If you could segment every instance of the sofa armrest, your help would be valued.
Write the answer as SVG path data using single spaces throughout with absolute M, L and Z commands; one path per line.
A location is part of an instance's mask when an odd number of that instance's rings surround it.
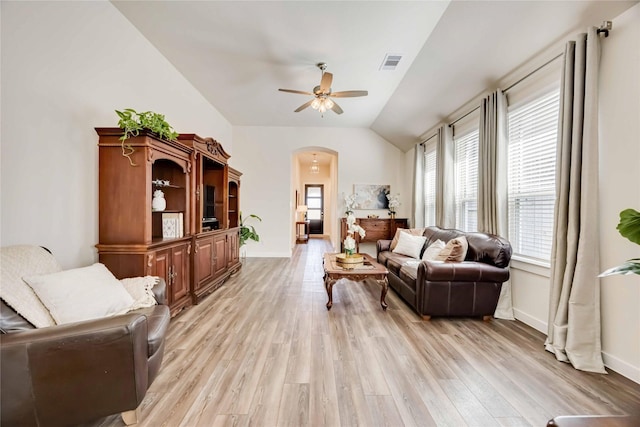
M 127 314 L 118 316 L 0 335 L 0 390 L 2 394 L 1 425 L 37 425 L 39 419 L 51 424 L 76 424 L 98 417 L 136 408 L 144 397 L 148 384 L 147 354 L 147 321 L 145 316 L 140 314 Z
M 168 305 L 167 301 L 166 288 L 166 283 L 164 279 L 158 276 L 158 281 L 154 285 L 152 291 L 158 304 L 161 305 Z
M 508 280 L 510 274 L 508 268 L 502 268 L 479 262 L 452 262 L 422 261 L 418 267 L 418 281 L 426 280 L 433 282 L 463 281 L 472 282 L 491 282 L 502 283 Z
M 381 253 L 379 252 L 389 251 L 390 249 L 391 244 L 392 240 L 378 240 L 376 246 L 377 254 Z

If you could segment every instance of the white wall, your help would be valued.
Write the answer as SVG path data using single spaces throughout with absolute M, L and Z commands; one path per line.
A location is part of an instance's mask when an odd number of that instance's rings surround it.
M 627 208 L 640 209 L 640 3 L 613 20 L 613 30 L 608 38 L 602 41 L 600 88 L 600 209 L 601 267 L 605 269 L 619 264 L 625 260 L 640 257 L 640 247 L 620 236 L 616 229 L 619 219 L 619 212 Z M 602 336 L 604 359 L 607 365 L 640 383 L 640 275 L 605 277 L 601 280 Z
M 343 215 L 342 193 L 352 194 L 354 184 L 390 184 L 392 193 L 400 192 L 401 204 L 397 217 L 405 217 L 409 212 L 410 190 L 404 186 L 403 154 L 398 148 L 392 145 L 369 129 L 349 128 L 297 128 L 275 127 L 233 127 L 234 139 L 235 166 L 243 172 L 241 203 L 243 212 L 257 214 L 263 218 L 259 231 L 262 242 L 247 245 L 247 256 L 262 257 L 286 257 L 291 255 L 291 202 L 296 183 L 292 183 L 292 153 L 304 147 L 323 147 L 335 151 L 338 157 L 337 188 L 338 201 L 332 227 L 337 232 L 337 223 Z M 357 217 L 374 213 L 387 218 L 387 211 L 356 211 Z M 334 245 L 338 243 L 334 237 Z
M 2 82 L 0 237 L 2 246 L 23 243 L 43 245 L 50 248 L 64 267 L 85 265 L 98 259 L 94 246 L 98 240 L 97 135 L 93 128 L 118 125 L 114 109 L 133 108 L 140 111 L 151 110 L 165 114 L 168 122 L 179 132 L 193 132 L 218 139 L 229 153 L 233 153 L 231 126 L 121 14 L 111 3 L 100 1 L 86 2 L 1 2 Z

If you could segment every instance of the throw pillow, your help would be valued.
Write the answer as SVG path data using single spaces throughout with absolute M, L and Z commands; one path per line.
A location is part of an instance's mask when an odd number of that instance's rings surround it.
M 450 240 L 445 246 L 439 254 L 436 260 L 440 261 L 451 262 L 461 262 L 465 259 L 468 248 L 468 243 L 466 237 L 462 236 Z
M 51 253 L 41 247 L 32 245 L 16 245 L 0 248 L 0 298 L 4 301 L 19 314 L 37 328 L 49 327 L 56 324 L 49 312 L 32 289 L 23 279 L 24 275 L 47 274 L 61 271 L 62 269 Z
M 157 304 L 154 293 L 153 293 L 152 289 L 159 279 L 153 276 L 147 276 L 143 277 L 138 277 L 121 279 L 120 281 L 126 290 L 135 301 L 129 310 L 133 310 L 146 307 L 150 307 Z
M 432 261 L 436 260 L 441 252 L 445 248 L 445 244 L 442 240 L 438 239 L 430 245 L 429 245 L 425 251 L 422 256 L 422 261 Z
M 422 236 L 415 236 L 408 233 L 402 232 L 399 236 L 398 243 L 392 251 L 394 253 L 405 255 L 416 259 L 420 259 L 420 254 L 426 240 L 426 237 Z
M 29 276 L 23 278 L 31 287 L 49 311 L 57 324 L 61 324 L 80 321 L 126 313 L 134 302 L 133 298 L 129 295 L 120 281 L 102 264 L 97 263 L 92 266 L 43 275 Z
M 418 228 L 406 229 L 398 228 L 390 245 L 390 250 L 393 251 L 397 245 L 400 233 L 408 233 L 415 236 L 422 236 L 424 232 L 424 228 Z

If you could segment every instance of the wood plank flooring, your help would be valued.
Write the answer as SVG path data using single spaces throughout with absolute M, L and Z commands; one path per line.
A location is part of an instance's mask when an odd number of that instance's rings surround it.
M 188 309 L 172 320 L 162 370 L 142 402 L 140 426 L 363 426 L 543 426 L 556 415 L 583 414 L 640 414 L 640 386 L 617 374 L 602 375 L 580 372 L 559 361 L 543 349 L 544 335 L 517 321 L 439 318 L 424 322 L 391 290 L 387 296 L 389 308 L 385 313 L 379 306 L 380 289 L 374 280 L 360 283 L 341 281 L 334 286 L 332 311 L 325 310 L 327 296 L 323 285 L 322 254 L 331 249 L 327 241 L 312 238 L 308 244 L 297 245 L 292 258 L 247 259 L 240 273 L 198 305 Z M 97 427 L 125 425 L 116 414 L 89 425 Z

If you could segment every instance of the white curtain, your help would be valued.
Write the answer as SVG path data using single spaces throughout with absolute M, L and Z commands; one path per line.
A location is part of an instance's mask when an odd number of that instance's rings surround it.
M 413 195 L 413 209 L 412 228 L 420 228 L 424 227 L 425 217 L 425 204 L 424 181 L 424 158 L 425 150 L 424 143 L 415 145 L 415 157 Z
M 445 124 L 438 129 L 437 138 L 437 163 L 436 167 L 437 171 L 436 182 L 436 225 L 442 228 L 455 228 L 455 198 L 454 175 L 454 148 L 452 130 L 449 126 Z
M 480 108 L 479 143 L 478 207 L 478 231 L 498 235 L 508 239 L 508 204 L 507 183 L 508 151 L 507 114 L 507 104 L 506 97 L 500 89 L 482 100 Z M 494 317 L 503 319 L 514 320 L 510 281 L 506 281 L 502 285 L 500 296 Z
M 595 28 L 590 28 L 587 34 L 581 34 L 576 41 L 566 44 L 561 90 L 559 134 L 556 169 L 556 194 L 554 232 L 551 260 L 551 282 L 548 333 L 545 348 L 554 354 L 558 360 L 569 362 L 577 369 L 605 374 L 601 351 L 599 260 L 598 199 L 598 96 L 599 38 Z

